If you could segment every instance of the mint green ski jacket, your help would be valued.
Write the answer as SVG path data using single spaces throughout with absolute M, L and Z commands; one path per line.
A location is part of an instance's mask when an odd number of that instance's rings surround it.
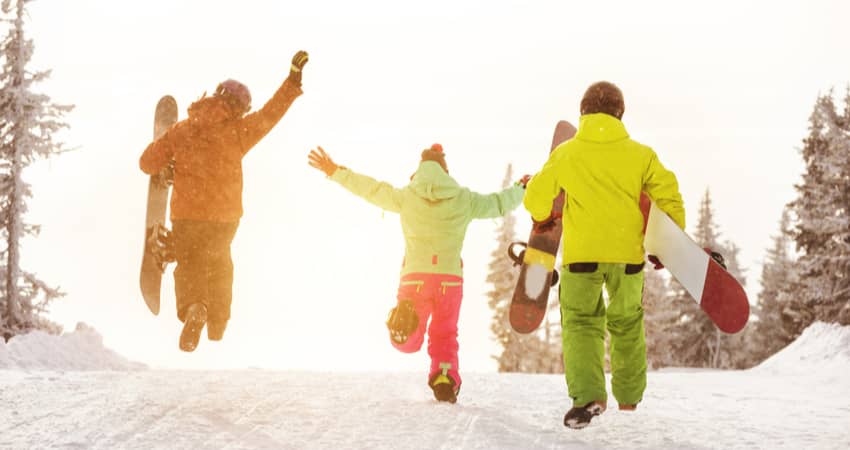
M 434 161 L 422 161 L 408 186 L 396 188 L 386 182 L 382 182 L 340 166 L 330 178 L 354 194 L 385 210 L 399 214 L 405 241 L 405 255 L 401 275 L 412 273 L 435 273 L 462 276 L 461 251 L 467 228 L 472 219 L 502 217 L 521 204 L 524 192 L 522 187 L 514 186 L 497 193 L 479 194 L 461 186 Z

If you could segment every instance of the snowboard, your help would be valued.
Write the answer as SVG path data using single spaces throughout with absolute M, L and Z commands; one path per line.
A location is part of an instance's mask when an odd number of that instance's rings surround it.
M 706 314 L 722 332 L 733 334 L 743 329 L 749 319 L 749 302 L 741 284 L 702 248 L 665 213 L 644 195 L 641 202 L 641 208 L 647 218 L 644 243 L 646 252 L 657 257 L 674 278 L 679 281 Z
M 562 229 L 561 218 L 556 218 L 554 226 L 542 233 L 531 231 L 528 242 L 513 242 L 508 249 L 508 254 L 515 264 L 521 266 L 518 281 L 514 291 L 509 310 L 509 320 L 513 329 L 519 333 L 527 334 L 535 330 L 543 320 L 547 307 L 550 288 L 557 284 L 558 276 L 555 266 L 555 260 L 560 244 Z M 559 121 L 556 126 L 550 150 L 550 154 L 558 145 L 575 136 L 576 128 L 567 121 Z M 552 203 L 552 212 L 562 213 L 565 194 L 562 190 Z M 520 254 L 515 252 L 515 247 L 524 247 Z
M 160 298 L 161 282 L 168 258 L 165 247 L 162 241 L 169 236 L 165 224 L 170 188 L 173 178 L 173 167 L 169 165 L 159 173 L 151 176 L 148 185 L 143 258 L 140 273 L 140 285 L 142 294 L 147 306 L 154 315 L 158 315 L 160 308 Z M 177 121 L 178 113 L 176 101 L 172 96 L 165 95 L 161 98 L 156 106 L 154 122 L 154 140 L 158 139 Z

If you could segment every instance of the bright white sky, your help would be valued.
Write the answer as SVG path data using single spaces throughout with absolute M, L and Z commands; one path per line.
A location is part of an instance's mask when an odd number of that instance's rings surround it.
M 451 173 L 460 183 L 480 192 L 497 190 L 510 162 L 518 174 L 533 173 L 543 165 L 557 119 L 578 120 L 578 103 L 587 85 L 604 78 L 620 85 L 626 97 L 625 123 L 634 138 L 655 148 L 663 163 L 678 175 L 691 222 L 704 192 L 710 187 L 722 236 L 742 247 L 741 263 L 749 269 L 750 296 L 757 294 L 761 262 L 803 167 L 798 152 L 816 96 L 834 87 L 841 94 L 850 79 L 850 32 L 845 28 L 850 6 L 843 1 L 773 2 L 605 2 L 437 1 L 421 7 L 405 2 L 160 1 L 118 2 L 105 0 L 39 1 L 31 4 L 28 31 L 37 48 L 30 69 L 53 69 L 52 79 L 41 86 L 58 103 L 75 103 L 63 140 L 79 150 L 33 166 L 25 176 L 35 187 L 28 220 L 43 226 L 41 237 L 24 245 L 24 267 L 69 293 L 52 307 L 52 317 L 72 330 L 77 321 L 86 321 L 102 332 L 106 345 L 135 360 L 166 367 L 274 367 L 427 370 L 427 355 L 398 355 L 387 342 L 383 321 L 394 300 L 403 245 L 397 218 L 355 198 L 307 166 L 308 149 L 321 144 L 339 163 L 402 187 L 416 166 L 420 150 L 434 142 L 443 143 Z M 138 170 L 138 156 L 151 139 L 153 109 L 160 95 L 173 94 L 182 110 L 224 78 L 237 78 L 251 87 L 255 106 L 262 105 L 286 76 L 292 54 L 301 48 L 311 52 L 302 95 L 276 129 L 244 159 L 246 212 L 233 247 L 236 272 L 233 318 L 223 343 L 202 342 L 195 354 L 179 353 L 170 269 L 165 278 L 162 313 L 156 318 L 147 311 L 138 289 L 147 178 Z M 465 245 L 466 289 L 460 324 L 461 370 L 495 370 L 484 279 L 495 243 L 495 220 L 472 224 Z M 526 214 L 520 210 L 519 237 L 527 234 Z

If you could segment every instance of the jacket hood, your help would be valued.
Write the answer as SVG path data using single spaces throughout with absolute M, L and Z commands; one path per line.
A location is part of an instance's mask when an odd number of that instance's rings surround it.
M 412 179 L 409 186 L 417 196 L 430 201 L 436 201 L 455 197 L 460 192 L 461 188 L 457 182 L 443 170 L 439 163 L 432 161 L 422 161 Z
M 220 123 L 235 119 L 234 116 L 221 98 L 214 96 L 209 97 L 204 97 L 191 104 L 188 109 L 188 121 L 194 125 L 208 125 Z
M 619 119 L 604 113 L 595 113 L 591 114 L 582 115 L 579 120 L 579 127 L 575 138 L 582 140 L 597 143 L 604 143 L 617 141 L 630 138 L 623 124 Z

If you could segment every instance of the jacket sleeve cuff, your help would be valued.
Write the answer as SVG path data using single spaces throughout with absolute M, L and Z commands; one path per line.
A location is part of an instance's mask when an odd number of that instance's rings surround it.
M 346 178 L 346 174 L 342 172 L 350 171 L 347 167 L 343 166 L 338 166 L 336 171 L 330 176 L 328 178 L 341 184 L 342 184 L 345 178 Z

